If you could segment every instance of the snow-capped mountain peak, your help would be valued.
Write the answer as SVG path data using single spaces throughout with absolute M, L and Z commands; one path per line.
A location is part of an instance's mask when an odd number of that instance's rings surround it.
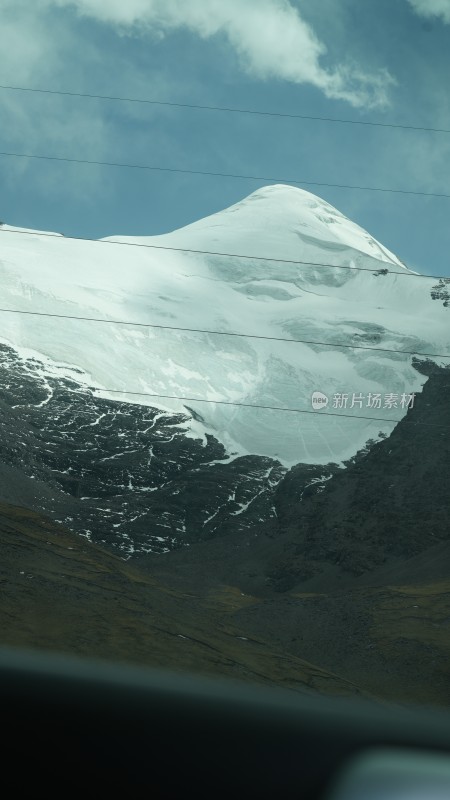
M 219 245 L 228 251 L 242 255 L 292 259 L 298 259 L 312 246 L 316 251 L 325 250 L 328 262 L 333 250 L 339 253 L 346 249 L 350 249 L 397 266 L 406 269 L 399 259 L 365 231 L 324 200 L 305 190 L 288 185 L 276 184 L 258 189 L 234 205 L 161 237 L 150 237 L 154 240 L 170 237 L 175 246 L 188 246 L 193 240 L 200 249 L 211 249 Z M 142 237 L 112 237 L 112 240 L 140 241 Z
M 5 226 L 5 235 L 0 235 L 0 269 L 3 294 L 2 308 L 86 318 L 82 320 L 2 312 L 2 341 L 41 360 L 43 371 L 77 368 L 84 383 L 102 390 L 100 394 L 190 416 L 188 436 L 212 435 L 232 453 L 277 457 L 284 464 L 341 462 L 354 454 L 368 439 L 392 432 L 392 423 L 379 421 L 400 419 L 407 411 L 400 398 L 419 390 L 425 378 L 413 369 L 411 353 L 449 353 L 448 308 L 431 296 L 434 280 L 416 276 L 369 234 L 323 200 L 301 189 L 278 185 L 261 188 L 233 206 L 169 234 L 149 237 L 109 237 L 99 243 L 41 236 Z M 310 402 L 315 390 L 329 397 L 322 414 Z M 382 405 L 367 406 L 367 397 L 380 396 Z M 386 395 L 398 397 L 395 405 L 383 405 Z M 108 390 L 142 393 L 133 395 L 110 394 Z M 143 247 L 123 247 L 123 243 L 147 245 Z M 184 251 L 209 251 L 233 256 Z

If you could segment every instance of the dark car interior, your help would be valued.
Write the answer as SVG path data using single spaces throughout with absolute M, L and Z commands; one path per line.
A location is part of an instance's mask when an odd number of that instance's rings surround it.
M 90 794 L 94 792 L 144 790 L 146 798 L 209 797 L 302 798 L 310 800 L 443 800 L 450 797 L 450 718 L 447 712 L 426 708 L 399 707 L 362 700 L 305 695 L 282 689 L 268 689 L 176 673 L 82 660 L 40 652 L 3 648 L 0 652 L 0 683 L 3 734 L 2 771 L 4 785 L 61 796 L 80 790 Z

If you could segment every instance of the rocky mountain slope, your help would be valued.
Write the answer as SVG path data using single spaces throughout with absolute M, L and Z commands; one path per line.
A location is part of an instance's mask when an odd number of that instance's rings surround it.
M 415 406 L 396 427 L 389 438 L 384 439 L 358 454 L 348 462 L 346 469 L 335 472 L 332 479 L 323 484 L 317 483 L 311 486 L 308 498 L 303 495 L 300 502 L 282 502 L 277 505 L 280 525 L 289 538 L 284 559 L 275 566 L 271 574 L 274 585 L 281 589 L 324 573 L 324 564 L 336 565 L 343 571 L 361 575 L 396 558 L 407 559 L 449 539 L 450 503 L 448 488 L 450 481 L 450 370 L 436 367 L 433 362 L 416 364 L 417 369 L 430 378 L 416 397 Z M 283 498 L 283 487 L 281 483 L 278 498 Z
M 43 516 L 16 506 L 0 503 L 0 543 L 2 554 L 1 572 L 0 644 L 31 647 L 181 671 L 220 676 L 267 685 L 280 685 L 300 693 L 318 692 L 342 695 L 370 695 L 351 682 L 294 655 L 283 654 L 262 636 L 252 637 L 236 621 L 236 614 L 246 605 L 253 605 L 257 599 L 241 593 L 235 586 L 219 586 L 205 595 L 200 589 L 196 594 L 172 589 L 99 547 L 83 540 Z

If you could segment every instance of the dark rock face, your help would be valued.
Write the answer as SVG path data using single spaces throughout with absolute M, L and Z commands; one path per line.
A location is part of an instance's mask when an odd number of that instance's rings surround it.
M 269 575 L 270 582 L 277 591 L 284 591 L 321 573 L 327 564 L 339 565 L 342 569 L 356 576 L 373 569 L 394 557 L 409 558 L 440 542 L 450 539 L 450 391 L 450 370 L 438 367 L 431 363 L 415 363 L 416 368 L 430 377 L 422 393 L 416 396 L 413 407 L 387 438 L 362 451 L 347 463 L 347 469 L 335 471 L 332 478 L 322 486 L 318 484 L 306 501 L 299 498 L 291 504 L 283 527 L 288 539 L 283 553 L 272 565 Z M 291 476 L 287 476 L 276 492 L 281 496 Z
M 442 300 L 445 307 L 450 307 L 450 278 L 440 278 L 437 284 L 433 286 L 431 292 L 431 296 L 433 300 Z
M 46 513 L 72 530 L 129 557 L 135 553 L 164 552 L 232 531 L 247 529 L 275 517 L 272 492 L 287 470 L 270 458 L 254 456 L 242 457 L 228 463 L 224 447 L 212 436 L 206 435 L 206 442 L 185 436 L 185 427 L 190 415 L 164 413 L 145 406 L 95 397 L 77 378 L 77 370 L 73 370 L 73 379 L 48 374 L 37 359 L 20 357 L 14 349 L 2 345 L 0 350 L 0 498 L 6 502 L 15 502 Z
M 450 401 L 450 370 L 438 367 L 432 362 L 417 361 L 415 367 L 430 378 L 407 415 L 383 441 L 371 442 L 343 467 L 336 464 L 320 465 L 299 464 L 289 470 L 273 459 L 257 456 L 238 457 L 230 462 L 222 444 L 208 434 L 205 442 L 185 435 L 189 414 L 167 413 L 141 405 L 96 397 L 73 369 L 71 377 L 50 373 L 38 359 L 22 357 L 11 347 L 0 346 L 0 501 L 14 503 L 45 513 L 74 532 L 107 547 L 126 558 L 166 553 L 215 540 L 242 538 L 247 556 L 236 544 L 235 568 L 242 570 L 242 558 L 250 558 L 248 570 L 271 590 L 285 591 L 320 574 L 331 564 L 356 577 L 396 557 L 409 558 L 448 538 L 450 514 Z

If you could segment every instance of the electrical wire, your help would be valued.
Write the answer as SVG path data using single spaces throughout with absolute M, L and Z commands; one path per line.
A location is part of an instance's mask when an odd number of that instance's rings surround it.
M 64 239 L 68 240 L 92 242 L 98 244 L 104 244 L 152 249 L 166 251 L 217 256 L 261 261 L 268 261 L 276 263 L 293 264 L 315 267 L 322 267 L 356 271 L 365 271 L 377 274 L 378 270 L 368 268 L 313 262 L 291 259 L 285 259 L 254 255 L 247 255 L 235 253 L 227 253 L 216 251 L 209 251 L 190 248 L 183 248 L 133 242 L 113 241 L 106 239 L 94 239 L 86 237 L 65 236 L 64 234 L 58 234 L 27 230 L 9 230 L 0 225 L 0 233 L 6 233 L 18 235 L 25 235 L 54 238 L 60 241 Z M 386 274 L 410 277 L 426 278 L 448 282 L 450 281 L 450 276 L 427 275 L 410 271 L 406 272 L 386 269 Z M 405 269 L 410 270 L 405 264 Z M 389 262 L 379 262 L 384 264 Z
M 0 312 L 13 313 L 46 317 L 76 320 L 81 321 L 92 321 L 101 323 L 122 325 L 169 330 L 226 336 L 293 343 L 297 343 L 353 349 L 359 349 L 372 351 L 393 353 L 399 355 L 408 355 L 437 358 L 450 358 L 450 354 L 441 354 L 413 351 L 402 351 L 394 349 L 382 348 L 352 344 L 343 344 L 326 342 L 314 340 L 297 339 L 293 339 L 235 332 L 228 332 L 205 329 L 198 329 L 158 324 L 88 317 L 72 315 L 58 314 L 47 312 L 37 312 L 18 309 L 14 309 L 0 308 Z
M 203 398 L 189 397 L 157 393 L 141 392 L 126 390 L 120 390 L 90 386 L 87 386 L 77 391 L 101 392 L 111 394 L 118 394 L 130 396 L 148 397 L 168 399 L 182 401 L 207 403 L 217 405 L 226 405 L 238 407 L 304 414 L 314 414 L 318 416 L 331 416 L 372 421 L 377 421 L 389 424 L 398 424 L 400 421 L 406 424 L 421 425 L 450 429 L 450 426 L 437 423 L 428 423 L 419 421 L 404 419 L 392 419 L 357 415 L 322 411 L 310 411 L 310 410 L 271 406 L 259 404 L 252 404 L 233 401 L 212 400 Z M 81 413 L 90 413 L 87 411 Z
M 219 177 L 236 179 L 253 180 L 266 183 L 276 183 L 315 186 L 377 192 L 392 193 L 399 194 L 441 198 L 450 198 L 450 194 L 388 188 L 327 183 L 326 182 L 308 181 L 289 178 L 280 178 L 208 171 L 195 170 L 147 165 L 112 162 L 52 156 L 0 151 L 1 156 L 33 159 L 82 164 L 96 165 L 123 168 L 165 172 L 194 175 Z
M 336 412 L 314 411 L 284 407 L 276 407 L 257 404 L 252 404 L 228 401 L 213 400 L 198 398 L 174 396 L 156 393 L 140 392 L 120 390 L 114 390 L 106 388 L 88 387 L 91 391 L 108 393 L 161 398 L 195 402 L 218 404 L 277 411 L 307 414 L 313 414 L 323 416 L 332 416 L 373 421 L 378 421 L 390 424 L 396 424 L 400 422 L 416 425 L 425 425 L 433 427 L 439 427 L 450 428 L 450 426 L 437 423 L 429 423 L 396 419 L 392 420 L 377 417 L 334 413 Z
M 124 102 L 200 110 L 214 111 L 261 116 L 319 121 L 366 126 L 419 131 L 445 133 L 450 133 L 450 129 L 444 129 L 420 126 L 357 120 L 277 112 L 195 104 L 135 98 L 112 96 L 77 92 L 61 91 L 37 88 L 4 85 L 0 85 L 0 90 L 7 90 L 75 97 L 97 99 L 120 102 Z

